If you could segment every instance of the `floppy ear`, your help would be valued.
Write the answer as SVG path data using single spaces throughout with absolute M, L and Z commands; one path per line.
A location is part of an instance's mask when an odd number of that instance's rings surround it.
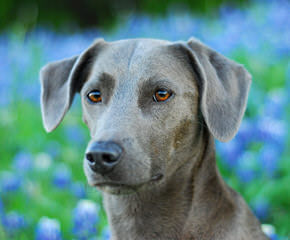
M 47 132 L 50 132 L 56 128 L 62 120 L 71 105 L 74 96 L 77 91 L 78 93 L 87 77 L 92 63 L 101 49 L 101 46 L 105 43 L 103 39 L 98 39 L 86 50 L 79 56 L 77 56 L 67 59 L 50 63 L 43 67 L 40 72 L 41 92 L 41 105 L 43 124 Z
M 251 80 L 251 76 L 242 65 L 236 63 L 206 46 L 199 41 L 193 38 L 192 38 L 185 44 L 189 54 L 190 60 L 195 72 L 199 79 L 201 102 L 201 109 L 203 116 L 208 128 L 215 138 L 224 142 L 231 140 L 237 132 L 245 111 Z

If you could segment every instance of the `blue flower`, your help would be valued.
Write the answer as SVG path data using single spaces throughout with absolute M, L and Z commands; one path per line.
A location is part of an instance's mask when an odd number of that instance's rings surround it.
M 26 222 L 23 215 L 20 214 L 14 211 L 7 213 L 6 215 L 2 216 L 2 224 L 5 230 L 8 234 L 12 234 L 19 231 L 20 230 L 26 227 Z
M 285 122 L 281 120 L 277 120 L 267 116 L 262 118 L 258 121 L 257 137 L 260 141 L 265 142 L 276 144 L 281 147 L 283 147 L 283 143 L 284 144 L 287 131 L 287 126 Z
M 51 156 L 53 157 L 51 158 L 55 158 L 59 156 L 61 152 L 61 146 L 59 142 L 55 141 L 49 141 L 46 146 L 46 152 Z
M 57 187 L 61 189 L 68 188 L 71 183 L 71 172 L 67 165 L 63 164 L 59 164 L 61 165 L 58 165 L 53 174 L 53 184 Z
M 31 154 L 24 152 L 19 152 L 19 154 L 18 152 L 14 158 L 13 163 L 13 165 L 14 169 L 18 172 L 23 173 L 31 169 L 32 165 L 32 158 Z
M 236 167 L 237 174 L 239 178 L 241 181 L 246 183 L 251 181 L 257 177 L 259 167 L 257 161 L 257 157 L 255 153 L 253 152 L 247 151 L 238 159 L 238 163 Z
M 67 138 L 70 142 L 73 142 L 77 144 L 84 144 L 85 142 L 85 137 L 84 133 L 80 127 L 74 126 L 67 126 L 63 129 L 65 130 L 65 134 Z
M 105 240 L 110 240 L 111 236 L 111 233 L 109 228 L 107 227 L 103 229 L 102 234 L 102 239 Z
M 254 213 L 260 221 L 265 221 L 267 218 L 269 214 L 270 208 L 270 206 L 268 202 L 265 198 L 258 198 L 250 204 L 252 207 Z
M 281 155 L 280 152 L 276 146 L 272 144 L 265 144 L 260 151 L 259 158 L 260 164 L 263 169 L 268 176 L 273 177 L 278 167 L 278 163 Z
M 35 236 L 35 240 L 60 240 L 62 239 L 60 225 L 59 221 L 55 219 L 51 219 L 47 217 L 42 217 L 39 221 L 37 226 L 36 229 Z
M 0 190 L 3 192 L 12 192 L 16 191 L 20 188 L 21 184 L 21 180 L 19 176 L 15 173 L 10 172 L 6 171 L 4 172 L 2 172 L 0 179 Z
M 4 206 L 0 195 L 0 218 L 4 213 Z
M 97 232 L 97 224 L 99 220 L 98 214 L 99 210 L 99 208 L 97 204 L 89 200 L 80 200 L 77 205 L 73 212 L 73 232 L 75 236 L 79 239 L 84 240 L 89 238 L 90 237 L 96 236 Z
M 230 141 L 226 143 L 223 143 L 217 142 L 217 149 L 222 159 L 226 164 L 228 167 L 232 168 L 236 166 L 238 159 L 244 150 L 244 147 L 242 143 L 236 138 L 235 138 Z
M 71 192 L 72 192 L 74 196 L 77 196 L 75 197 L 82 199 L 80 198 L 85 198 L 87 194 L 86 191 L 84 184 L 80 182 L 76 182 L 72 184 L 71 187 Z
M 283 116 L 285 108 L 285 106 L 287 102 L 287 98 L 285 93 L 284 90 L 280 89 L 280 90 L 273 91 L 269 93 L 268 94 L 264 108 L 264 112 L 263 115 L 276 119 L 281 119 Z
M 236 142 L 237 140 L 242 147 L 248 146 L 247 145 L 247 144 L 254 141 L 255 140 L 254 137 L 253 133 L 254 129 L 254 125 L 252 121 L 249 119 L 245 118 L 242 122 L 237 135 L 235 138 L 236 138 Z
M 280 239 L 278 235 L 275 233 L 275 229 L 274 226 L 273 226 L 269 224 L 262 224 L 262 229 L 265 234 L 272 240 L 278 240 Z
M 51 167 L 52 163 L 53 160 L 49 154 L 42 152 L 40 153 L 39 153 L 35 156 L 34 167 L 37 170 L 41 171 L 45 171 L 49 169 Z

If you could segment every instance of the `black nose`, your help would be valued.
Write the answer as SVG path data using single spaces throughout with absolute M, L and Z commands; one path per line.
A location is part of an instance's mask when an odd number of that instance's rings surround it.
M 101 174 L 105 174 L 108 173 L 113 170 L 114 167 L 119 163 L 120 159 L 120 157 L 123 151 L 121 147 L 117 144 L 113 142 L 94 142 L 88 146 L 86 153 L 86 159 L 87 159 L 90 166 L 93 171 Z

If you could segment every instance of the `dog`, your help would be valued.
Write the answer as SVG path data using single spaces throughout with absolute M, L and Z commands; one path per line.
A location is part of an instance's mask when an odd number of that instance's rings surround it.
M 47 132 L 54 130 L 60 123 L 71 105 L 75 94 L 80 93 L 84 120 L 90 131 L 91 139 L 86 150 L 83 165 L 86 176 L 89 184 L 101 190 L 113 240 L 261 240 L 268 239 L 261 229 L 261 225 L 240 195 L 228 186 L 221 177 L 216 164 L 214 139 L 224 142 L 231 140 L 237 132 L 245 110 L 252 77 L 243 66 L 227 58 L 205 45 L 194 37 L 185 42 L 174 42 L 150 39 L 133 39 L 107 42 L 99 38 L 87 49 L 78 56 L 51 63 L 42 68 L 40 73 L 41 87 L 41 103 L 43 123 Z

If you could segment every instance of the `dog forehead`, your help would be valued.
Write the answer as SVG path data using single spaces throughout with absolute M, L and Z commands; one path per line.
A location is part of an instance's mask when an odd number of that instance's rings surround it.
M 108 68 L 108 70 L 112 70 L 112 65 L 116 70 L 128 72 L 132 71 L 138 67 L 139 72 L 142 68 L 144 68 L 150 63 L 152 63 L 159 58 L 166 54 L 166 46 L 169 42 L 164 41 L 160 40 L 146 39 L 133 39 L 129 40 L 124 40 L 113 42 L 108 43 L 105 49 L 103 49 L 97 60 L 95 66 L 98 66 L 102 68 Z
M 176 51 L 172 51 L 172 42 L 162 40 L 148 39 L 131 39 L 127 40 L 123 40 L 114 42 L 108 42 L 108 43 L 98 56 L 93 64 L 92 73 L 97 79 L 97 76 L 103 73 L 107 73 L 111 75 L 119 81 L 125 80 L 127 83 L 129 79 L 131 84 L 135 81 L 136 83 L 143 79 L 145 80 L 157 75 L 166 78 L 179 78 L 181 72 L 184 73 L 185 64 L 180 61 L 180 56 L 176 57 Z

